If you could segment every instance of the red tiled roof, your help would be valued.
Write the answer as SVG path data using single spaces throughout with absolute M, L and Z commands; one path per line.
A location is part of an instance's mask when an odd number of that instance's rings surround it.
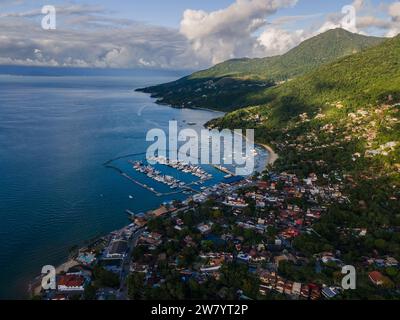
M 169 212 L 167 208 L 163 206 L 160 207 L 160 208 L 153 211 L 153 214 L 158 217 L 163 215 Z
M 62 286 L 71 287 L 79 287 L 84 285 L 85 280 L 83 276 L 75 275 L 64 275 L 66 276 L 61 276 L 58 280 L 58 285 Z
M 374 272 L 369 273 L 369 276 L 372 281 L 376 283 L 383 280 L 383 276 L 380 272 L 376 271 L 372 271 Z
M 315 284 L 308 284 L 308 287 L 312 290 L 317 290 L 320 288 Z
M 265 181 L 261 181 L 259 182 L 258 183 L 258 187 L 261 188 L 267 188 L 269 184 L 267 184 L 269 183 Z

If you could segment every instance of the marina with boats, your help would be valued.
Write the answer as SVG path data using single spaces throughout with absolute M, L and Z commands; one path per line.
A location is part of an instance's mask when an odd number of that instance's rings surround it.
M 181 193 L 187 194 L 198 193 L 205 188 L 204 186 L 200 187 L 200 191 L 193 188 L 195 186 L 201 186 L 207 181 L 213 179 L 213 175 L 207 172 L 199 166 L 190 164 L 184 162 L 171 160 L 161 157 L 152 157 L 149 161 L 156 164 L 163 165 L 181 172 L 194 176 L 198 178 L 196 181 L 188 182 L 183 181 L 171 175 L 165 174 L 160 170 L 157 169 L 152 165 L 145 161 L 138 161 L 128 160 L 128 162 L 136 172 L 144 175 L 156 182 L 160 183 L 170 188 L 172 192 L 165 192 L 163 193 L 156 190 L 152 187 L 138 180 L 123 172 L 121 174 L 138 185 L 153 193 L 159 197 L 164 196 L 168 196 Z
M 185 173 L 189 173 L 199 178 L 203 181 L 204 181 L 208 180 L 212 178 L 212 175 L 208 173 L 200 167 L 196 165 L 189 164 L 182 161 L 176 160 L 171 160 L 167 158 L 160 156 L 156 157 L 150 157 L 148 161 L 152 162 L 167 166 L 182 172 Z

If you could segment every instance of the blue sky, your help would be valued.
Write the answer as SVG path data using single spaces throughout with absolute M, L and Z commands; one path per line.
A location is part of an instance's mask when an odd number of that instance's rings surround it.
M 32 10 L 43 4 L 65 5 L 66 4 L 83 4 L 103 7 L 109 10 L 111 15 L 118 17 L 136 20 L 169 27 L 179 27 L 183 12 L 187 9 L 213 11 L 223 9 L 230 5 L 235 1 L 229 0 L 145 0 L 87 0 L 65 1 L 61 0 L 45 1 L 41 0 L 21 1 L 16 1 L 4 1 L 10 3 L 7 8 L 15 11 L 21 11 Z M 285 9 L 285 8 L 276 13 L 275 17 L 290 15 L 311 15 L 319 13 L 324 14 L 329 14 L 333 12 L 339 12 L 344 5 L 352 4 L 352 0 L 336 0 L 332 1 L 320 0 L 299 0 L 295 6 Z M 371 5 L 389 4 L 395 2 L 391 0 L 370 0 Z M 12 4 L 17 2 L 17 6 Z
M 168 68 L 185 67 L 206 67 L 230 58 L 270 56 L 284 53 L 306 39 L 333 28 L 342 27 L 349 31 L 369 35 L 392 37 L 400 32 L 400 0 L 206 0 L 75 0 L 1 0 L 0 5 L 0 28 L 3 38 L 0 39 L 0 64 L 20 64 L 107 67 L 131 67 L 135 66 Z M 39 25 L 42 18 L 41 7 L 46 4 L 54 5 L 57 10 L 57 29 L 51 32 L 44 32 Z M 355 8 L 356 18 L 354 25 L 350 26 L 343 23 L 345 17 L 341 11 L 345 5 L 351 5 Z

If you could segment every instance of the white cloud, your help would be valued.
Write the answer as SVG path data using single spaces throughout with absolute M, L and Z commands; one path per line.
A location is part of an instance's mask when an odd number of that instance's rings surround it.
M 264 53 L 264 48 L 260 47 L 260 43 L 254 35 L 254 33 L 266 24 L 265 18 L 274 13 L 281 8 L 295 5 L 298 0 L 236 0 L 235 3 L 224 9 L 208 13 L 201 10 L 185 10 L 181 24 L 180 31 L 190 42 L 194 51 L 203 59 L 211 57 L 212 63 L 217 63 L 235 57 L 255 56 Z
M 64 15 L 78 15 L 93 14 L 97 14 L 104 13 L 104 9 L 100 6 L 78 5 L 74 4 L 74 5 L 57 6 L 57 14 Z M 39 8 L 32 10 L 28 11 L 16 12 L 4 13 L 0 14 L 0 17 L 15 17 L 13 18 L 19 17 L 23 18 L 24 17 L 32 17 L 43 16 L 42 11 L 40 6 Z
M 42 30 L 40 26 L 40 10 L 9 12 L 8 4 L 13 4 L 13 1 L 0 0 L 2 8 L 0 15 L 0 64 L 15 64 L 94 67 L 119 67 L 202 68 L 231 58 L 250 57 L 262 57 L 283 54 L 303 41 L 322 32 L 335 28 L 342 27 L 354 32 L 365 33 L 378 29 L 388 36 L 393 36 L 400 33 L 400 1 L 395 1 L 389 4 L 377 6 L 366 0 L 354 0 L 353 4 L 357 13 L 357 22 L 355 28 L 350 28 L 343 20 L 344 14 L 340 12 L 328 14 L 322 23 L 319 19 L 323 16 L 320 12 L 312 15 L 282 16 L 272 21 L 267 22 L 279 9 L 295 5 L 298 0 L 232 0 L 233 4 L 223 9 L 211 12 L 199 10 L 186 10 L 183 14 L 180 29 L 166 28 L 114 17 L 112 13 L 97 6 L 71 4 L 57 7 L 57 30 L 51 31 Z M 318 17 L 319 24 L 309 22 L 309 27 L 304 26 L 297 31 L 295 27 L 300 20 L 303 24 Z
M 307 39 L 332 29 L 342 28 L 354 33 L 367 34 L 366 29 L 373 27 L 386 30 L 386 37 L 392 37 L 400 33 L 400 0 L 384 8 L 383 14 L 387 13 L 387 19 L 380 18 L 370 15 L 365 15 L 365 13 L 377 13 L 380 9 L 365 0 L 354 0 L 351 4 L 355 10 L 353 13 L 349 12 L 332 13 L 328 15 L 323 23 L 318 27 L 313 27 L 304 30 L 302 29 L 290 32 L 281 28 L 279 24 L 289 23 L 293 20 L 302 19 L 302 16 L 296 17 L 282 17 L 273 22 L 273 27 L 268 27 L 263 31 L 258 40 L 265 48 L 265 54 L 270 55 L 283 54 Z M 354 12 L 355 14 L 353 24 L 349 19 Z
M 260 36 L 258 39 L 260 43 L 265 49 L 268 55 L 279 55 L 284 53 L 296 46 L 307 38 L 306 34 L 303 30 L 299 30 L 295 32 L 289 32 L 285 30 L 274 28 L 267 28 Z
M 109 67 L 126 68 L 133 67 L 190 68 L 205 64 L 194 60 L 188 41 L 176 29 L 154 26 L 125 19 L 113 19 L 110 15 L 106 16 L 101 15 L 97 8 L 79 7 L 69 7 L 63 9 L 64 15 L 57 16 L 57 29 L 53 31 L 48 31 L 41 29 L 40 19 L 36 19 L 33 12 L 23 12 L 18 14 L 8 14 L 0 19 L 0 63 L 4 64 L 68 66 L 83 67 Z
M 380 29 L 386 32 L 385 36 L 392 37 L 400 33 L 400 1 L 395 1 L 390 4 L 382 4 L 375 6 L 371 3 L 364 0 L 355 0 L 353 4 L 357 10 L 357 32 L 361 33 L 365 33 L 364 29 L 375 28 Z
M 365 0 L 354 0 L 352 4 L 352 5 L 356 10 L 360 10 L 364 7 L 366 3 L 365 4 Z
M 390 5 L 388 11 L 389 15 L 393 18 L 394 21 L 400 22 L 400 2 L 397 2 Z
M 395 36 L 398 34 L 400 34 L 400 2 L 396 2 L 389 6 L 388 10 L 388 14 L 390 15 L 392 22 L 391 20 L 391 25 L 387 34 L 387 36 Z

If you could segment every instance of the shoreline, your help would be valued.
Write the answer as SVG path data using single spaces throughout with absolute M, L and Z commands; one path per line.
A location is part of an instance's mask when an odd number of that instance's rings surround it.
M 258 142 L 255 141 L 254 144 L 255 146 L 259 146 L 266 150 L 268 153 L 268 160 L 266 163 L 266 170 L 269 165 L 273 166 L 278 159 L 279 159 L 279 155 L 272 149 L 272 147 L 264 143 Z M 239 134 L 246 139 L 247 142 L 248 140 L 248 138 L 242 133 Z
M 175 106 L 163 101 L 159 100 L 160 99 L 152 96 L 153 92 L 146 91 L 147 88 L 138 88 L 134 90 L 137 92 L 140 92 L 148 95 L 153 99 L 155 100 L 154 103 L 165 106 L 173 108 L 182 109 L 186 109 L 199 110 L 208 111 L 214 113 L 221 113 L 225 115 L 227 112 L 209 108 L 203 107 L 195 107 L 179 106 Z M 273 166 L 278 159 L 279 159 L 279 155 L 274 151 L 272 147 L 264 143 L 258 142 L 255 141 L 254 144 L 260 146 L 265 149 L 268 153 L 269 155 L 268 160 L 266 164 L 266 167 L 270 165 Z M 208 129 L 209 129 L 206 125 L 206 123 L 202 126 Z M 247 138 L 245 135 L 241 134 L 243 137 Z
M 37 275 L 28 282 L 27 291 L 26 291 L 28 298 L 32 298 L 40 295 L 42 288 L 42 281 L 43 275 L 39 274 L 41 275 Z M 59 263 L 54 265 L 56 271 L 56 275 L 67 272 L 70 268 L 82 264 L 74 258 L 70 257 L 66 257 Z M 120 229 L 116 230 L 113 230 L 97 237 L 94 239 L 92 239 L 92 243 L 109 237 L 117 231 L 122 230 Z M 106 168 L 113 160 L 123 158 L 130 156 L 141 154 L 145 155 L 147 153 L 143 152 L 144 153 L 129 154 L 131 155 L 124 156 L 109 160 L 103 164 Z M 78 245 L 80 251 L 86 247 L 83 243 Z M 202 109 L 204 111 L 215 113 L 219 111 Z M 132 222 L 125 224 L 122 229 L 130 225 Z M 195 108 L 184 108 L 186 109 L 199 110 Z M 206 122 L 201 125 L 205 127 Z M 170 108 L 174 108 L 173 106 L 169 106 Z M 190 196 L 186 200 L 192 197 Z
M 42 275 L 38 275 L 28 283 L 28 296 L 33 297 L 40 294 L 41 289 L 41 285 Z M 73 258 L 69 257 L 70 258 L 63 259 L 61 263 L 57 264 L 55 267 L 57 275 L 63 272 L 67 272 L 67 270 L 74 266 L 81 264 Z M 279 157 L 273 150 L 270 146 L 262 143 L 254 142 L 254 146 L 260 146 L 268 152 L 268 159 L 266 162 L 266 166 L 275 164 L 274 163 Z M 206 111 L 212 113 L 220 113 L 224 114 L 225 113 L 217 110 L 202 108 L 181 108 L 184 109 L 199 110 Z M 99 240 L 108 237 L 117 230 L 113 230 L 105 234 L 96 238 L 95 240 Z M 80 247 L 84 244 L 78 244 L 80 250 L 85 247 Z M 247 141 L 248 139 L 245 135 L 241 134 Z M 175 107 L 169 105 L 164 105 L 173 108 Z M 201 124 L 206 128 L 206 123 Z M 126 224 L 123 228 L 124 228 L 130 224 Z
M 272 147 L 266 144 L 260 143 L 255 143 L 265 149 L 266 149 L 269 154 L 269 158 L 268 159 L 267 165 L 269 165 L 273 166 L 278 159 L 279 159 L 279 155 L 272 149 Z
M 215 113 L 221 113 L 226 114 L 226 112 L 221 110 L 204 107 L 186 106 L 173 105 L 167 102 L 162 101 L 158 98 L 153 96 L 153 93 L 145 91 L 148 88 L 138 88 L 133 91 L 138 92 L 148 95 L 151 99 L 153 99 L 155 104 L 162 106 L 165 106 L 176 109 L 183 109 L 198 110 L 209 111 Z

